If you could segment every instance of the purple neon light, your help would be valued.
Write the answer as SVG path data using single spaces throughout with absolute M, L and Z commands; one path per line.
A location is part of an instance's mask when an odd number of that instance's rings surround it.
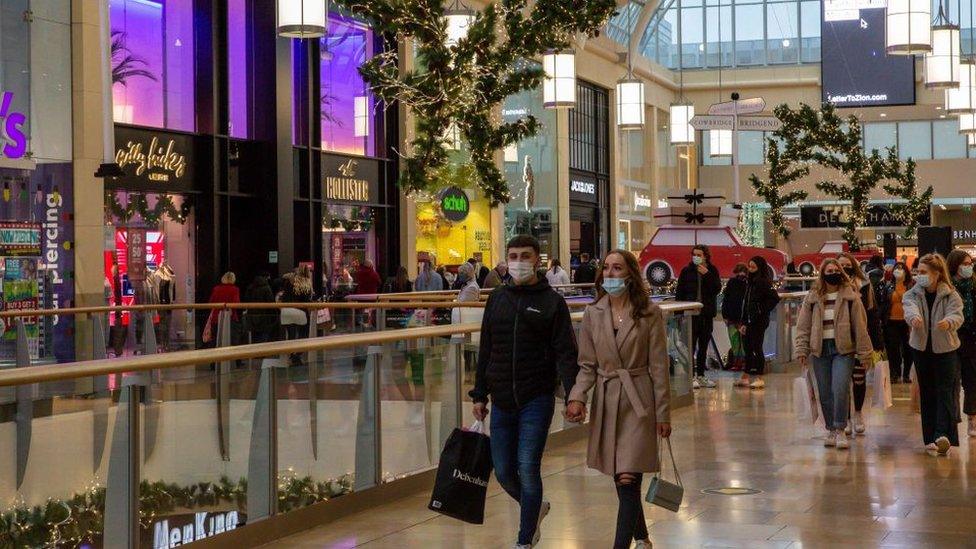
M 227 131 L 231 137 L 242 138 L 249 138 L 248 114 L 249 110 L 247 94 L 248 85 L 247 18 L 246 4 L 248 0 L 228 0 L 228 72 L 229 110 L 230 126 Z
M 335 13 L 329 13 L 328 35 L 320 39 L 321 58 L 320 63 L 320 96 L 322 112 L 321 129 L 323 149 L 341 153 L 371 156 L 375 154 L 375 101 L 367 85 L 358 71 L 359 67 L 375 54 L 376 40 L 373 32 L 366 24 Z M 366 125 L 369 135 L 356 137 L 355 107 L 356 97 L 367 97 Z

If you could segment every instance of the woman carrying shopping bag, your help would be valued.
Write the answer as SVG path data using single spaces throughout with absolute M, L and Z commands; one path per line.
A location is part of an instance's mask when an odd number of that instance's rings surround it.
M 874 351 L 879 353 L 884 351 L 884 339 L 880 321 L 880 308 L 877 302 L 877 294 L 873 284 L 863 270 L 857 260 L 852 254 L 846 252 L 838 255 L 837 259 L 841 267 L 850 280 L 852 287 L 859 293 L 861 302 L 865 309 L 868 331 Z M 873 357 L 865 361 L 857 359 L 854 366 L 852 387 L 854 412 L 846 430 L 846 434 L 865 435 L 865 425 L 862 412 L 866 398 L 867 386 L 867 371 L 874 361 Z
M 959 393 L 960 366 L 957 351 L 960 345 L 957 331 L 964 323 L 964 301 L 953 287 L 945 260 L 938 254 L 928 254 L 919 260 L 915 286 L 904 295 L 903 302 L 905 318 L 910 327 L 909 341 L 914 351 L 916 376 L 918 381 L 923 442 L 928 450 L 935 450 L 941 455 L 947 455 L 951 446 L 959 446 L 958 425 L 960 418 Z
M 801 305 L 797 323 L 795 343 L 795 355 L 805 368 L 809 362 L 815 377 L 824 423 L 828 433 L 824 446 L 848 449 L 850 444 L 844 431 L 847 426 L 850 407 L 849 394 L 855 359 L 869 360 L 872 353 L 872 345 L 867 329 L 866 314 L 858 292 L 851 286 L 850 280 L 836 259 L 827 259 L 821 264 L 819 278 L 814 284 Z
M 597 301 L 586 308 L 579 340 L 579 373 L 570 395 L 566 415 L 568 421 L 579 422 L 585 418 L 587 393 L 593 387 L 592 417 L 587 460 L 588 466 L 612 476 L 616 484 L 619 503 L 614 548 L 628 548 L 634 540 L 638 548 L 651 548 L 642 506 L 641 489 L 643 474 L 660 471 L 657 436 L 668 438 L 671 432 L 669 400 L 670 394 L 665 322 L 660 308 L 649 301 L 649 294 L 636 259 L 629 251 L 615 250 L 608 254 L 596 279 Z
M 743 336 L 740 329 L 744 321 L 744 303 L 748 287 L 748 266 L 744 263 L 737 263 L 733 269 L 733 276 L 728 280 L 722 293 L 722 316 L 728 330 L 730 347 L 727 363 L 728 369 L 732 371 L 743 371 L 745 367 L 745 350 L 743 342 Z
M 958 249 L 949 253 L 947 260 L 949 273 L 952 277 L 952 282 L 963 301 L 963 310 L 964 322 L 958 331 L 960 345 L 957 351 L 959 357 L 961 378 L 964 398 L 963 403 L 963 412 L 968 416 L 968 436 L 976 438 L 976 323 L 974 311 L 974 302 L 976 302 L 976 287 L 974 287 L 974 271 L 973 258 L 965 251 Z

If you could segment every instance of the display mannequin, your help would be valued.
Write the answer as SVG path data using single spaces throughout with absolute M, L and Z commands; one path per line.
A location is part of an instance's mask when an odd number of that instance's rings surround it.
M 147 304 L 169 305 L 175 302 L 175 294 L 174 271 L 168 264 L 164 262 L 148 276 L 143 285 Z M 161 348 L 166 350 L 170 342 L 170 331 L 172 310 L 159 310 L 158 315 L 159 321 L 156 327 L 157 341 Z

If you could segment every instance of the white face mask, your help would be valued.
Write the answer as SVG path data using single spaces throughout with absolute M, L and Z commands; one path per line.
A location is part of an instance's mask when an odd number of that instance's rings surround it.
M 894 278 L 899 280 L 903 279 L 905 275 L 905 271 L 901 269 L 895 269 L 892 274 L 893 274 Z
M 525 282 L 531 278 L 535 273 L 535 264 L 527 261 L 510 261 L 508 264 L 508 270 L 516 284 L 520 284 Z

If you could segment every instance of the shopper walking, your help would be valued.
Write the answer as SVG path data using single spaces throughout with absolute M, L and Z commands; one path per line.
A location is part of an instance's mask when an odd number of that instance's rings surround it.
M 496 264 L 495 268 L 491 270 L 487 276 L 483 287 L 491 289 L 502 285 L 507 284 L 511 281 L 511 276 L 508 272 L 508 268 L 506 263 L 503 261 Z
M 587 465 L 613 477 L 618 497 L 617 521 L 614 549 L 627 549 L 634 540 L 641 547 L 651 547 L 642 504 L 642 474 L 660 471 L 657 436 L 668 438 L 671 432 L 669 402 L 670 393 L 665 322 L 660 308 L 649 301 L 649 292 L 643 281 L 637 259 L 629 252 L 615 249 L 606 256 L 603 267 L 596 279 L 597 300 L 585 310 L 580 334 L 579 373 L 570 396 L 566 416 L 569 421 L 580 422 L 585 418 L 587 393 L 595 386 L 592 408 L 593 412 L 588 448 Z
M 250 335 L 250 343 L 263 343 L 273 340 L 278 328 L 278 311 L 274 309 L 256 308 L 250 308 L 245 311 L 244 325 L 246 332 Z M 275 302 L 274 295 L 270 285 L 270 274 L 263 272 L 257 275 L 245 291 L 243 301 L 247 303 L 261 303 L 266 304 Z
M 483 420 L 488 416 L 487 400 L 492 402 L 490 429 L 492 457 L 496 478 L 505 491 L 520 504 L 520 526 L 516 548 L 530 548 L 539 541 L 539 526 L 550 508 L 544 500 L 540 466 L 555 406 L 554 393 L 558 378 L 569 395 L 578 372 L 576 343 L 568 307 L 564 299 L 550 287 L 547 280 L 538 276 L 540 248 L 536 238 L 522 235 L 514 238 L 507 243 L 508 266 L 513 278 L 513 284 L 498 287 L 489 296 L 483 317 L 479 356 L 474 389 L 469 393 L 474 402 L 473 412 L 476 419 Z
M 859 294 L 837 259 L 826 259 L 819 268 L 820 275 L 801 305 L 796 328 L 795 354 L 803 367 L 810 363 L 817 385 L 821 410 L 828 433 L 823 445 L 840 449 L 848 449 L 850 444 L 845 431 L 848 424 L 850 386 L 856 357 L 866 361 L 873 352 L 868 332 L 866 314 Z
M 590 254 L 584 252 L 579 255 L 580 264 L 574 273 L 574 283 L 579 284 L 594 284 L 597 274 L 595 266 L 591 264 Z
M 876 293 L 873 285 L 855 257 L 848 253 L 842 253 L 836 258 L 849 279 L 852 286 L 858 293 L 865 310 L 869 336 L 871 340 L 873 350 L 879 352 L 884 351 L 884 340 L 879 311 L 876 300 Z M 862 412 L 866 398 L 867 384 L 866 377 L 868 368 L 873 365 L 873 356 L 866 360 L 856 359 L 853 371 L 852 380 L 853 407 L 854 411 L 847 429 L 848 435 L 852 432 L 858 435 L 863 435 L 866 429 Z
M 953 287 L 945 260 L 938 254 L 929 254 L 920 258 L 915 286 L 907 291 L 903 299 L 905 318 L 910 327 L 910 343 L 915 353 L 915 370 L 918 383 L 923 441 L 927 448 L 936 450 L 941 455 L 947 455 L 951 446 L 959 446 L 958 425 L 960 420 L 959 393 L 960 366 L 957 351 L 960 345 L 957 331 L 964 323 L 964 309 L 963 300 Z
M 406 267 L 400 266 L 397 270 L 396 275 L 388 278 L 384 284 L 383 293 L 408 293 L 413 291 L 413 285 L 409 278 Z
M 208 301 L 210 303 L 220 303 L 229 304 L 241 302 L 240 290 L 236 285 L 236 276 L 234 272 L 228 271 L 221 276 L 220 283 L 213 288 Z M 237 309 L 232 309 L 230 314 L 231 324 L 231 344 L 235 345 L 239 343 L 239 332 L 240 314 Z M 209 315 L 208 320 L 212 334 L 217 334 L 219 325 L 219 316 L 220 311 L 213 309 Z M 214 335 L 210 343 L 216 346 L 219 335 Z
M 417 277 L 414 286 L 415 291 L 419 292 L 436 291 L 442 291 L 444 288 L 444 281 L 440 275 L 433 270 L 430 260 L 421 262 L 421 272 Z
M 903 305 L 903 298 L 905 294 L 914 284 L 911 271 L 905 263 L 899 262 L 894 265 L 891 273 L 893 278 L 884 284 L 885 305 L 882 311 L 886 353 L 888 358 L 892 384 L 901 381 L 905 383 L 910 383 L 910 373 L 914 359 L 913 352 L 909 343 L 909 328 L 905 321 Z
M 546 278 L 551 286 L 566 286 L 570 284 L 570 277 L 566 270 L 561 267 L 561 263 L 558 258 L 553 258 L 550 262 L 550 267 L 546 274 Z
M 765 354 L 763 349 L 765 334 L 770 322 L 770 317 L 780 299 L 772 284 L 771 275 L 772 271 L 765 259 L 756 255 L 747 264 L 748 275 L 746 293 L 743 303 L 743 320 L 739 330 L 743 337 L 743 343 L 746 356 L 746 373 L 735 382 L 735 386 L 763 389 L 765 385 L 763 377 L 765 366 Z
M 975 293 L 973 258 L 965 251 L 957 249 L 949 253 L 947 260 L 948 268 L 954 285 L 962 300 L 964 321 L 957 333 L 960 341 L 958 352 L 960 365 L 961 381 L 963 389 L 963 411 L 968 417 L 967 434 L 971 437 L 976 437 L 976 324 L 974 312 Z
M 743 342 L 743 337 L 740 330 L 744 322 L 744 301 L 748 287 L 748 266 L 744 263 L 738 263 L 733 269 L 733 275 L 727 282 L 722 294 L 722 316 L 727 327 L 730 344 L 730 349 L 727 362 L 728 369 L 732 371 L 745 371 L 745 352 Z
M 717 297 L 722 288 L 721 278 L 716 267 L 711 264 L 708 246 L 700 244 L 693 247 L 691 261 L 681 271 L 678 278 L 675 297 L 677 301 L 701 302 L 703 306 L 697 315 L 692 317 L 692 338 L 695 349 L 695 375 L 693 379 L 693 388 L 698 389 L 702 387 L 714 388 L 717 384 L 705 376 L 708 350 L 712 337 L 714 320 L 717 313 Z

